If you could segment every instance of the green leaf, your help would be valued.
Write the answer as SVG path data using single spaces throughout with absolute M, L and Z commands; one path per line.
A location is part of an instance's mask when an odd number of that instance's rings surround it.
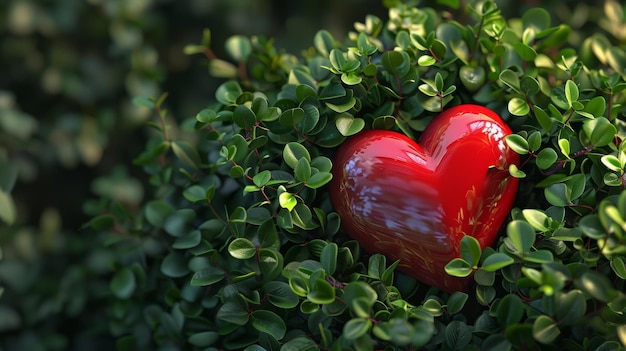
M 626 261 L 623 257 L 617 256 L 610 261 L 610 265 L 613 271 L 616 275 L 622 279 L 626 279 Z
M 297 107 L 299 108 L 294 108 L 283 111 L 279 117 L 279 123 L 286 126 L 294 126 L 304 118 L 305 114 L 304 109 Z
M 458 9 L 460 5 L 460 0 L 437 0 L 437 4 L 449 7 L 453 9 Z
M 616 156 L 612 155 L 605 155 L 601 157 L 601 162 L 610 170 L 616 172 L 620 172 L 623 170 L 624 166 Z
M 327 274 L 332 275 L 335 273 L 337 267 L 337 263 L 338 247 L 336 243 L 332 242 L 326 245 L 322 250 L 320 256 L 320 262 Z
M 344 295 L 343 297 L 345 302 L 358 317 L 366 318 L 370 316 L 371 310 L 377 299 L 377 294 L 374 289 L 364 282 L 360 281 L 352 282 L 346 285 L 344 289 Z
M 508 294 L 503 297 L 499 302 L 497 306 L 496 317 L 499 323 L 504 326 L 509 326 L 520 321 L 524 314 L 524 304 L 519 296 L 514 294 Z
M 476 288 L 476 298 L 479 303 L 484 306 L 489 306 L 495 298 L 496 294 L 496 289 L 492 286 L 487 286 L 477 285 Z
M 534 228 L 539 231 L 545 232 L 550 230 L 550 218 L 542 211 L 534 209 L 523 209 L 522 213 L 527 222 Z
M 238 303 L 232 302 L 227 302 L 221 306 L 216 315 L 217 319 L 226 322 L 241 326 L 246 325 L 248 322 L 250 317 L 247 310 L 242 306 Z
M 559 336 L 560 332 L 558 325 L 553 319 L 546 315 L 540 315 L 534 320 L 532 330 L 534 338 L 541 343 L 548 344 L 552 342 Z
M 227 39 L 225 43 L 225 48 L 228 53 L 234 60 L 242 62 L 246 62 L 251 54 L 252 52 L 252 45 L 249 38 L 239 35 L 235 35 Z
M 496 274 L 495 276 L 495 271 L 488 271 L 482 268 L 478 268 L 474 273 L 474 280 L 477 284 L 485 286 L 493 286 L 495 280 Z
M 524 28 L 533 28 L 536 32 L 540 32 L 550 27 L 551 18 L 549 13 L 546 9 L 539 7 L 528 9 L 522 16 L 522 21 Z
M 188 338 L 188 342 L 192 345 L 198 347 L 207 347 L 211 346 L 219 340 L 220 336 L 218 332 L 212 331 L 207 331 L 203 332 L 195 333 Z
M 588 237 L 594 239 L 601 239 L 607 236 L 608 234 L 601 223 L 598 215 L 594 214 L 590 214 L 585 216 L 580 220 L 578 224 L 583 233 Z
M 316 33 L 313 41 L 315 47 L 322 56 L 328 56 L 334 47 L 334 40 L 330 32 L 326 30 L 321 30 Z
M 236 162 L 242 162 L 245 158 L 248 153 L 248 143 L 244 137 L 240 134 L 235 134 L 226 142 L 226 146 L 229 150 L 229 160 Z
M 15 204 L 10 194 L 1 189 L 0 190 L 0 219 L 9 225 L 12 225 L 15 221 L 17 217 L 17 212 Z
M 303 182 L 307 182 L 308 180 L 311 176 L 311 167 L 310 163 L 305 157 L 299 159 L 294 170 L 294 173 L 296 180 Z
M 257 310 L 252 312 L 251 316 L 252 326 L 257 330 L 269 334 L 277 340 L 281 340 L 285 335 L 287 330 L 287 326 L 284 320 L 274 312 L 267 310 Z
M 551 204 L 555 206 L 568 206 L 571 202 L 570 196 L 570 192 L 566 184 L 562 183 L 557 183 L 549 186 L 544 189 L 544 194 L 547 201 Z
M 288 192 L 284 192 L 279 195 L 279 203 L 281 207 L 286 209 L 290 212 L 294 209 L 297 204 L 297 200 L 295 196 L 292 194 Z
M 201 243 L 202 237 L 200 230 L 194 230 L 185 235 L 180 237 L 175 240 L 172 244 L 172 248 L 177 249 L 190 249 L 195 247 Z
M 437 90 L 439 92 L 443 91 L 444 87 L 444 82 L 443 77 L 440 72 L 437 72 L 435 75 L 435 81 L 434 79 L 435 85 L 435 90 Z
M 609 302 L 614 296 L 616 292 L 612 284 L 607 277 L 598 272 L 587 270 L 580 278 L 575 280 L 574 283 L 579 289 L 596 299 L 602 302 Z
M 414 337 L 416 333 L 421 332 L 418 330 L 406 320 L 399 318 L 393 318 L 373 326 L 372 333 L 379 339 L 392 342 L 395 346 L 402 346 L 410 344 L 415 347 L 422 344 L 416 344 Z
M 152 109 L 154 109 L 156 106 L 154 99 L 143 96 L 137 96 L 132 99 L 132 103 L 136 106 L 141 107 Z
M 319 350 L 319 345 L 313 340 L 307 337 L 303 336 L 299 336 L 292 339 L 287 342 L 281 346 L 280 351 L 315 351 Z
M 511 176 L 515 177 L 516 178 L 524 178 L 526 177 L 526 173 L 519 169 L 516 164 L 512 163 L 509 166 L 508 170 Z
M 521 155 L 527 154 L 529 150 L 529 146 L 527 141 L 525 138 L 518 134 L 510 134 L 505 137 L 505 141 L 506 143 L 512 150 Z
M 505 69 L 500 73 L 499 77 L 500 81 L 509 87 L 514 91 L 520 93 L 521 93 L 520 86 L 520 82 L 519 78 L 516 73 L 515 73 L 509 69 Z
M 309 77 L 306 78 L 312 80 L 306 84 L 299 84 L 296 88 L 296 96 L 299 102 L 304 102 L 311 103 L 317 100 L 317 90 L 313 87 L 315 87 L 315 82 Z M 292 72 L 300 72 L 302 71 L 296 70 L 292 70 Z M 304 75 L 304 73 L 298 73 L 298 75 Z M 308 84 L 314 84 L 312 86 Z M 311 105 L 306 105 L 309 106 Z
M 606 101 L 603 96 L 596 96 L 590 100 L 585 106 L 583 110 L 594 118 L 603 116 L 605 112 L 606 108 Z
M 234 165 L 234 166 L 230 168 L 229 173 L 229 177 L 234 178 L 240 178 L 244 176 L 245 175 L 245 171 L 242 166 L 238 165 Z
M 436 299 L 432 298 L 430 298 L 423 302 L 422 306 L 423 310 L 429 313 L 434 316 L 440 316 L 442 313 L 441 309 L 442 309 L 441 303 Z
M 351 97 L 337 103 L 325 102 L 325 104 L 328 108 L 337 113 L 342 114 L 348 111 L 354 107 L 356 107 L 355 106 L 357 102 L 356 98 L 352 97 Z
M 507 230 L 507 237 L 512 247 L 515 251 L 515 253 L 524 255 L 528 253 L 534 243 L 535 239 L 535 232 L 533 228 L 526 222 L 519 220 L 515 220 L 508 223 L 506 230 Z
M 253 182 L 256 186 L 260 188 L 266 185 L 271 179 L 271 173 L 269 170 L 265 170 L 261 172 L 260 172 L 253 177 Z
M 195 184 L 197 185 L 193 185 L 188 188 L 184 190 L 183 195 L 184 198 L 193 203 L 197 203 L 206 201 L 207 200 L 206 195 L 206 190 L 202 186 Z
M 542 129 L 546 131 L 550 131 L 552 128 L 553 123 L 551 117 L 542 109 L 538 106 L 534 105 L 533 111 L 538 122 Z
M 403 51 L 387 51 L 382 55 L 381 62 L 383 67 L 391 73 L 396 74 L 401 77 L 407 74 L 410 68 L 410 60 L 407 53 Z
M 557 298 L 557 304 L 556 317 L 560 324 L 567 326 L 569 325 L 573 325 L 585 316 L 587 306 L 585 296 L 580 290 L 572 290 Z
M 122 299 L 126 299 L 130 298 L 135 291 L 137 284 L 136 278 L 134 274 L 130 268 L 124 266 L 120 271 L 116 272 L 110 282 L 110 288 L 113 293 L 117 298 Z
M 309 188 L 313 189 L 317 189 L 325 185 L 331 181 L 332 179 L 332 173 L 328 172 L 320 172 L 316 173 L 307 180 L 305 185 Z
M 269 302 L 275 306 L 282 309 L 291 309 L 297 306 L 299 302 L 298 295 L 295 294 L 287 283 L 280 281 L 273 280 L 266 283 L 263 287 L 264 290 Z
M 302 297 L 306 297 L 310 289 L 306 282 L 302 277 L 298 275 L 295 275 L 289 278 L 289 286 L 292 291 L 297 295 Z
M 186 164 L 194 168 L 200 168 L 201 163 L 202 163 L 199 155 L 197 149 L 187 142 L 183 141 L 175 141 L 171 143 L 172 149 L 177 158 Z
M 369 257 L 368 264 L 367 275 L 375 279 L 380 279 L 382 274 L 386 267 L 386 256 L 379 254 L 375 254 Z
M 329 57 L 330 61 L 334 73 L 338 73 L 342 72 L 342 69 L 346 62 L 346 60 L 343 53 L 340 49 L 331 49 Z
M 251 109 L 244 105 L 238 105 L 233 112 L 233 121 L 241 128 L 246 130 L 250 129 L 254 126 L 256 122 L 256 118 L 255 114 Z
M 450 322 L 445 329 L 445 345 L 451 350 L 458 350 L 462 349 L 470 343 L 472 338 L 472 329 L 465 324 L 465 323 L 461 321 L 456 320 Z
M 227 81 L 219 86 L 216 90 L 215 97 L 217 101 L 224 105 L 229 105 L 234 104 L 237 98 L 241 95 L 243 91 L 240 85 L 235 81 Z M 212 63 L 216 60 L 211 60 Z
M 569 140 L 565 139 L 559 139 L 558 142 L 559 148 L 562 154 L 568 158 L 569 158 L 570 149 L 570 145 Z
M 372 322 L 366 318 L 352 318 L 345 324 L 343 330 L 343 334 L 342 334 L 345 339 L 349 341 L 353 341 L 368 333 L 372 326 Z
M 515 97 L 511 99 L 510 99 L 508 103 L 508 111 L 512 114 L 516 116 L 525 116 L 529 114 L 530 112 L 530 107 L 527 102 L 523 99 L 519 97 Z
M 579 92 L 578 87 L 575 82 L 571 80 L 567 80 L 565 86 L 565 95 L 568 103 L 571 109 L 573 103 L 578 100 L 579 96 Z
M 419 57 L 417 62 L 419 66 L 426 67 L 432 66 L 433 65 L 437 62 L 435 58 L 431 56 L 427 55 L 423 55 Z
M 208 286 L 218 282 L 224 279 L 226 274 L 223 270 L 215 267 L 211 267 L 195 272 L 191 279 L 190 284 L 192 286 Z
M 284 267 L 284 259 L 280 252 L 274 249 L 264 248 L 260 248 L 258 256 L 258 260 L 260 272 L 264 281 L 269 281 L 279 277 Z
M 229 62 L 224 60 L 215 58 L 209 61 L 209 74 L 213 77 L 217 78 L 234 79 L 238 76 L 238 71 L 236 66 Z M 234 94 L 228 94 L 228 97 L 224 96 L 224 97 L 229 99 L 233 98 Z M 222 102 L 228 102 L 228 100 L 223 100 Z M 234 98 L 233 100 L 229 102 L 234 102 Z
M 444 268 L 447 274 L 456 277 L 467 277 L 472 273 L 473 269 L 471 264 L 465 260 L 460 258 L 455 258 L 449 262 Z
M 331 284 L 327 281 L 321 278 L 312 282 L 311 288 L 306 297 L 311 302 L 315 304 L 329 304 L 335 301 L 335 290 Z
M 460 252 L 461 258 L 469 263 L 473 267 L 477 266 L 478 262 L 479 262 L 482 251 L 480 244 L 477 239 L 469 235 L 464 235 L 460 242 Z
M 248 259 L 253 257 L 257 254 L 257 250 L 254 244 L 250 240 L 243 238 L 236 238 L 230 243 L 228 247 L 228 251 L 232 257 L 243 260 Z
M 147 222 L 152 225 L 158 228 L 162 227 L 168 217 L 174 213 L 172 206 L 165 202 L 160 200 L 153 200 L 147 204 L 144 211 Z
M 583 130 L 587 136 L 594 147 L 599 147 L 607 145 L 613 142 L 615 136 L 617 132 L 616 128 L 609 120 L 604 117 L 599 117 L 594 119 L 588 120 L 583 123 Z
M 355 118 L 351 115 L 347 113 L 343 113 L 336 117 L 335 122 L 336 126 L 340 133 L 344 136 L 349 136 L 353 135 L 357 133 L 363 129 L 365 125 L 365 121 L 361 118 Z
M 463 308 L 469 297 L 468 293 L 457 291 L 452 293 L 448 299 L 447 303 L 447 307 L 448 313 L 452 314 L 456 314 L 460 312 Z
M 179 278 L 184 276 L 189 273 L 189 268 L 187 267 L 187 263 L 184 256 L 177 252 L 170 252 L 164 259 L 161 264 L 161 272 L 166 276 L 172 278 Z
M 305 158 L 308 162 L 312 161 L 310 155 L 307 149 L 301 144 L 294 142 L 290 142 L 284 147 L 283 152 L 283 158 L 286 164 L 293 169 L 296 167 L 300 158 Z
M 515 261 L 513 258 L 504 253 L 497 252 L 488 256 L 483 262 L 481 268 L 486 271 L 491 272 L 501 269 L 505 267 L 514 263 Z
M 517 42 L 513 45 L 515 51 L 520 57 L 522 60 L 527 61 L 533 61 L 537 57 L 537 53 L 534 48 L 531 47 L 521 42 Z
M 540 90 L 539 82 L 534 77 L 526 75 L 521 79 L 520 84 L 520 89 L 524 94 L 528 96 L 532 96 L 538 93 Z
M 536 163 L 539 168 L 544 170 L 550 168 L 558 158 L 558 156 L 555 150 L 549 147 L 543 149 L 537 154 Z
M 342 73 L 341 78 L 342 82 L 346 84 L 347 85 L 356 85 L 362 82 L 362 78 L 361 78 L 360 74 L 354 72 L 351 72 L 347 73 Z
M 110 230 L 115 224 L 115 217 L 106 213 L 105 215 L 100 215 L 93 218 L 88 221 L 83 227 L 89 227 L 97 231 L 103 231 Z M 0 252 L 0 262 L 1 260 L 1 250 Z

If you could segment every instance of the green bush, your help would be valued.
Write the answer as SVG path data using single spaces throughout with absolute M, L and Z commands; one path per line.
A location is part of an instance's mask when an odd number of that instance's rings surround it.
M 324 29 L 310 38 L 311 48 L 297 55 L 284 52 L 262 36 L 233 36 L 225 41 L 225 58 L 218 55 L 209 30 L 205 30 L 199 43 L 184 47 L 186 53 L 203 55 L 213 76 L 225 79 L 192 118 L 169 111 L 167 94 L 134 98 L 140 114 L 153 113 L 145 146 L 132 163 L 146 175 L 138 181 L 122 171 L 95 179 L 92 186 L 97 197 L 85 202 L 84 211 L 92 217 L 82 231 L 90 237 L 72 249 L 82 261 L 67 272 L 55 305 L 41 305 L 40 295 L 32 295 L 22 303 L 35 319 L 54 324 L 45 311 L 61 309 L 89 327 L 82 337 L 110 342 L 112 336 L 118 350 L 189 349 L 215 350 L 390 349 L 617 349 L 626 347 L 626 237 L 626 210 L 624 137 L 626 53 L 623 49 L 626 7 L 610 0 L 583 22 L 580 5 L 558 24 L 554 19 L 562 7 L 532 8 L 520 15 L 506 15 L 492 1 L 439 1 L 436 9 L 397 1 L 384 1 L 389 10 L 387 20 L 371 15 L 340 40 Z M 341 230 L 341 220 L 330 204 L 327 189 L 334 151 L 347 137 L 365 129 L 395 129 L 417 138 L 438 111 L 463 103 L 482 104 L 499 113 L 515 131 L 506 143 L 523 158 L 520 168 L 511 172 L 521 179 L 516 204 L 495 247 L 471 251 L 475 281 L 470 291 L 445 293 L 394 270 L 397 264 L 376 253 L 364 251 Z M 42 328 L 12 337 L 10 345 L 29 345 L 18 339 L 36 335 L 52 348 L 64 349 L 63 328 Z M 33 284 L 18 285 L 28 272 L 4 265 L 4 277 L 19 294 Z M 489 267 L 482 262 L 496 251 L 510 258 L 505 266 Z M 15 182 L 14 172 L 1 173 L 0 195 L 8 193 Z M 56 278 L 35 276 L 39 285 Z M 1 219 L 11 218 L 11 213 L 3 206 Z

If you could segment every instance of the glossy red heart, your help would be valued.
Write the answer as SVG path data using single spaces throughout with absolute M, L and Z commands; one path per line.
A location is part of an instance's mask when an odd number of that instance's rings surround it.
M 373 130 L 360 132 L 341 145 L 333 160 L 333 179 L 330 185 L 331 200 L 342 221 L 342 226 L 368 253 L 381 253 L 394 260 L 400 259 L 399 269 L 425 283 L 449 292 L 467 289 L 471 279 L 452 278 L 444 270 L 445 265 L 452 259 L 460 256 L 460 241 L 464 235 L 473 235 L 483 248 L 492 244 L 509 213 L 516 194 L 518 180 L 510 175 L 508 169 L 510 164 L 519 164 L 519 156 L 506 146 L 504 137 L 512 132 L 495 112 L 477 105 L 460 105 L 444 111 L 433 119 L 421 136 L 419 144 L 403 134 L 391 131 Z

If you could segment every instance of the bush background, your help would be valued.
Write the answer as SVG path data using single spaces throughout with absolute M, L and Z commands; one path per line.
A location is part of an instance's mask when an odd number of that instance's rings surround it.
M 146 132 L 144 126 L 150 112 L 133 106 L 131 101 L 134 96 L 156 96 L 169 91 L 168 104 L 172 117 L 182 119 L 194 114 L 212 100 L 220 80 L 209 77 L 201 59 L 183 54 L 184 45 L 198 42 L 204 28 L 211 28 L 216 55 L 225 57 L 221 43 L 233 34 L 258 35 L 275 38 L 277 47 L 296 54 L 310 46 L 317 29 L 327 28 L 336 38 L 343 38 L 355 21 L 362 21 L 367 13 L 386 18 L 386 10 L 379 0 L 320 1 L 218 0 L 65 0 L 9 0 L 0 4 L 0 189 L 7 193 L 16 208 L 14 221 L 0 221 L 0 287 L 4 289 L 0 302 L 0 350 L 18 350 L 113 349 L 113 342 L 108 336 L 106 316 L 112 312 L 101 303 L 108 292 L 112 258 L 115 254 L 79 228 L 90 218 L 90 207 L 102 197 L 112 197 L 129 205 L 139 205 L 144 197 L 141 172 L 132 165 L 132 159 L 142 151 Z M 540 5 L 548 9 L 556 21 L 569 24 L 574 30 L 569 43 L 575 47 L 589 34 L 602 28 L 587 27 L 602 9 L 593 2 L 532 1 L 520 2 L 498 1 L 505 17 L 523 13 L 526 8 Z M 419 5 L 443 7 L 444 1 L 424 1 Z

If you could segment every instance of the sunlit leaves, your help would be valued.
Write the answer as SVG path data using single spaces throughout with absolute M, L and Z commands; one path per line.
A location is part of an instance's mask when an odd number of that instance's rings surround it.
M 567 35 L 582 28 L 552 23 L 551 12 L 537 6 L 514 18 L 504 18 L 492 0 L 469 4 L 462 22 L 451 21 L 438 10 L 405 5 L 391 8 L 388 22 L 370 15 L 344 40 L 337 40 L 326 30 L 318 31 L 301 58 L 290 55 L 260 36 L 233 36 L 225 44 L 227 58 L 209 58 L 210 74 L 231 79 L 218 85 L 214 98 L 193 117 L 165 118 L 163 98 L 135 98 L 136 106 L 159 110 L 155 136 L 134 163 L 148 173 L 151 199 L 127 207 L 140 218 L 103 210 L 87 227 L 116 233 L 107 245 L 127 245 L 130 258 L 158 264 L 154 273 L 112 262 L 111 299 L 135 301 L 157 277 L 162 287 L 163 312 L 146 311 L 151 328 L 170 330 L 175 339 L 201 348 L 248 349 L 380 349 L 385 348 L 470 349 L 518 349 L 555 348 L 567 338 L 567 347 L 592 348 L 619 340 L 613 326 L 622 323 L 626 302 L 623 292 L 626 197 L 623 193 L 626 163 L 623 139 L 624 55 L 607 30 L 584 39 Z M 469 291 L 445 292 L 427 287 L 411 277 L 403 259 L 393 261 L 375 252 L 363 252 L 359 243 L 346 236 L 339 213 L 333 211 L 326 186 L 333 180 L 333 156 L 342 142 L 366 129 L 397 130 L 417 139 L 437 113 L 459 103 L 479 103 L 499 113 L 513 131 L 501 145 L 518 154 L 521 162 L 493 166 L 486 171 L 502 170 L 519 179 L 518 195 L 495 241 L 485 246 L 480 232 L 455 235 L 458 253 L 440 273 L 466 279 Z M 488 212 L 500 204 L 474 203 L 481 220 L 489 221 Z M 186 47 L 185 52 L 207 54 L 208 43 Z M 467 213 L 442 220 L 446 226 L 467 220 Z M 459 182 L 473 160 L 457 165 Z M 460 1 L 437 1 L 460 12 Z M 563 47 L 578 40 L 585 42 L 575 50 Z M 8 214 L 0 196 L 0 217 Z M 212 316 L 218 323 L 205 323 L 201 316 Z M 611 14 L 611 23 L 621 23 L 619 16 Z

